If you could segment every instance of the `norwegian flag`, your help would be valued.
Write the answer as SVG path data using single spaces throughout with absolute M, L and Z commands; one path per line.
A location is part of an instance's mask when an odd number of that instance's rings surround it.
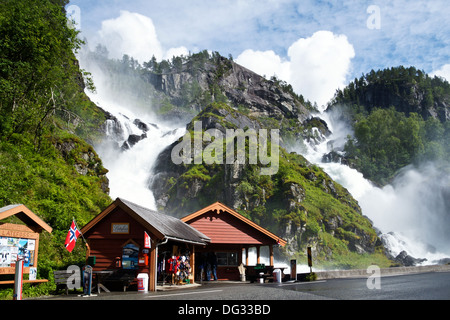
M 65 244 L 66 249 L 70 252 L 74 249 L 77 239 L 81 233 L 80 232 L 77 227 L 75 221 L 73 220 L 70 228 L 66 237 Z

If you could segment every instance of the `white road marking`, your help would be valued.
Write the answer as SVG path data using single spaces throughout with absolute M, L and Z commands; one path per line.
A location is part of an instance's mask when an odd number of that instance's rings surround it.
M 202 291 L 186 292 L 180 293 L 166 294 L 150 296 L 146 297 L 146 298 L 150 299 L 153 298 L 157 298 L 171 296 L 189 295 L 194 294 L 210 293 L 215 292 L 220 292 L 224 290 L 210 290 L 208 291 Z

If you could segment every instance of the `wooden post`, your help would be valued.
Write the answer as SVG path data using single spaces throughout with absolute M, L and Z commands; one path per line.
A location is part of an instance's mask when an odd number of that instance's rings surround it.
M 290 260 L 290 265 L 291 273 L 290 278 L 291 276 L 291 280 L 297 281 L 297 277 L 296 264 L 296 260 Z
M 312 273 L 312 258 L 311 247 L 307 247 L 308 264 L 308 265 L 310 268 L 310 273 Z
M 274 266 L 274 261 L 273 250 L 273 246 L 271 245 L 269 245 L 270 257 L 270 266 Z
M 157 249 L 153 247 L 150 251 L 149 268 L 149 291 L 153 292 L 156 291 L 157 271 L 157 257 L 156 253 Z
M 190 259 L 191 273 L 189 276 L 190 281 L 191 283 L 195 283 L 195 249 L 195 245 L 192 244 L 192 248 L 191 253 L 189 259 Z
M 260 264 L 260 246 L 258 246 L 260 245 L 256 246 L 257 252 L 257 264 Z
M 242 244 L 240 247 L 240 255 L 238 257 L 238 265 L 243 264 L 243 262 L 244 262 L 242 258 L 245 248 L 242 247 Z
M 246 261 L 245 265 L 248 266 L 249 264 L 249 257 L 248 252 L 249 250 L 248 249 L 250 248 L 246 247 L 245 246 L 246 257 Z

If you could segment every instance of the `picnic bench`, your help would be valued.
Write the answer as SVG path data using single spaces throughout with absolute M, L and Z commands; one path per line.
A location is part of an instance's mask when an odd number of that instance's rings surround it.
M 53 271 L 54 279 L 54 281 L 56 285 L 55 293 L 58 293 L 61 288 L 65 289 L 65 294 L 68 295 L 69 286 L 67 285 L 70 278 L 74 276 L 74 272 L 73 271 L 63 270 L 55 270 L 57 271 Z
M 119 269 L 121 270 L 115 270 L 111 272 L 106 276 L 101 278 L 97 278 L 97 283 L 101 285 L 103 288 L 108 287 L 115 287 L 120 286 L 124 292 L 131 286 L 137 284 L 136 274 L 134 270 L 125 270 Z
M 246 273 L 247 280 L 248 280 L 253 283 L 254 282 L 258 280 L 256 279 L 263 279 L 263 282 L 272 282 L 275 280 L 273 275 L 273 271 L 276 269 L 280 269 L 282 273 L 285 268 L 283 267 L 279 267 L 275 268 L 274 266 L 267 266 L 263 264 L 258 264 L 255 266 L 246 266 L 247 274 Z
M 263 279 L 263 282 L 268 281 L 273 281 L 273 266 L 266 266 L 263 264 L 258 264 L 255 266 L 248 266 L 246 267 L 247 271 L 247 276 L 246 274 L 247 280 L 248 280 L 252 283 L 261 278 Z

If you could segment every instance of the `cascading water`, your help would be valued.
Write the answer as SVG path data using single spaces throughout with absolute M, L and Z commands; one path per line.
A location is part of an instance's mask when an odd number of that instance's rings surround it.
M 394 255 L 404 250 L 414 258 L 427 259 L 422 264 L 429 264 L 446 261 L 450 255 L 450 236 L 447 231 L 450 224 L 448 192 L 450 177 L 439 171 L 434 163 L 429 163 L 417 168 L 410 167 L 403 168 L 391 185 L 381 188 L 371 188 L 358 199 L 365 214 L 371 218 L 375 225 L 383 232 L 382 239 L 387 247 L 391 250 Z
M 155 124 L 156 120 L 150 105 L 144 108 L 134 106 L 132 102 L 125 106 L 123 102 L 117 102 L 114 97 L 118 97 L 118 92 L 113 92 L 109 76 L 97 65 L 85 56 L 79 56 L 80 65 L 91 73 L 96 89 L 95 93 L 87 91 L 89 98 L 101 108 L 111 115 L 110 119 L 106 121 L 105 126 L 106 139 L 94 147 L 101 158 L 105 167 L 109 170 L 107 176 L 109 180 L 110 194 L 111 198 L 121 197 L 148 208 L 156 210 L 156 203 L 148 184 L 152 173 L 152 167 L 158 155 L 169 145 L 185 134 L 185 125 L 175 124 Z
M 390 185 L 380 188 L 375 186 L 358 171 L 340 163 L 323 161 L 323 156 L 333 150 L 339 153 L 345 142 L 345 137 L 351 132 L 346 125 L 331 114 L 322 113 L 317 116 L 322 118 L 328 125 L 332 133 L 329 137 L 322 137 L 320 144 L 305 143 L 306 147 L 293 150 L 302 154 L 311 162 L 320 166 L 336 181 L 348 189 L 359 203 L 364 215 L 371 219 L 375 226 L 381 233 L 380 237 L 390 254 L 396 258 L 401 252 L 415 258 L 415 264 L 431 264 L 447 262 L 450 255 L 450 237 L 448 230 L 450 223 L 450 192 L 450 176 L 439 171 L 433 163 L 424 164 L 419 169 L 410 166 L 403 169 Z
M 152 166 L 156 160 L 157 156 L 169 145 L 175 141 L 185 133 L 185 128 L 176 128 L 153 124 L 152 119 L 147 119 L 141 116 L 138 118 L 131 114 L 126 116 L 121 112 L 114 108 L 114 105 L 110 103 L 98 103 L 100 107 L 114 115 L 115 120 L 108 120 L 106 126 L 107 139 L 97 146 L 96 149 L 104 163 L 104 165 L 109 171 L 107 175 L 110 183 L 110 194 L 112 198 L 121 197 L 146 207 L 156 210 L 156 204 L 153 194 L 149 188 L 148 183 L 152 173 Z M 141 140 L 131 147 L 127 147 L 129 144 L 130 137 L 139 137 Z M 95 100 L 99 96 L 92 96 L 91 99 Z M 145 125 L 145 129 L 142 129 L 142 125 Z M 139 128 L 136 122 L 141 125 Z

